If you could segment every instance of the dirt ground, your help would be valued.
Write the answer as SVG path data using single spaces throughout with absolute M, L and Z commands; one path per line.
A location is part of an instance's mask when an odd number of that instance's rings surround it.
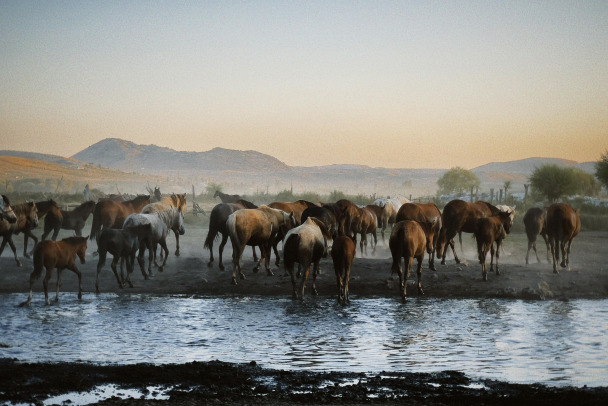
M 108 405 L 121 404 L 151 405 L 160 403 L 186 405 L 201 403 L 220 404 L 401 404 L 405 401 L 412 404 L 451 404 L 455 403 L 516 404 L 608 404 L 608 388 L 556 388 L 539 385 L 522 385 L 491 381 L 473 382 L 458 371 L 432 374 L 391 373 L 386 376 L 364 376 L 354 373 L 289 372 L 263 369 L 256 365 L 215 362 L 157 366 L 147 364 L 118 366 L 102 366 L 90 364 L 22 364 L 15 360 L 0 360 L 0 402 L 21 402 L 38 404 L 49 396 L 74 391 L 90 390 L 98 384 L 113 383 L 126 387 L 142 388 L 154 384 L 172 388 L 170 401 L 109 399 L 100 403 Z M 474 241 L 467 233 L 463 237 L 465 263 L 457 265 L 450 254 L 446 265 L 437 264 L 437 272 L 429 271 L 426 260 L 423 267 L 422 285 L 426 297 L 464 298 L 492 297 L 537 300 L 588 298 L 593 299 L 608 298 L 608 275 L 605 264 L 608 232 L 582 232 L 573 242 L 569 271 L 562 269 L 556 275 L 547 261 L 544 243 L 539 244 L 540 264 L 532 252 L 530 264 L 525 266 L 526 235 L 514 233 L 508 236 L 500 256 L 501 275 L 489 274 L 487 283 L 482 281 L 481 266 L 475 260 Z M 218 269 L 218 240 L 214 247 L 215 262 L 208 267 L 209 251 L 202 248 L 208 229 L 190 225 L 181 240 L 181 257 L 174 256 L 175 242 L 173 235 L 169 237 L 170 256 L 163 273 L 156 271 L 153 278 L 145 281 L 137 267 L 131 277 L 135 287 L 120 290 L 108 262 L 101 273 L 101 292 L 167 294 L 291 296 L 291 281 L 282 268 L 272 263 L 273 277 L 264 270 L 254 274 L 251 250 L 247 248 L 242 261 L 246 278 L 235 286 L 231 284 L 231 248 L 228 242 L 224 255 L 225 272 Z M 350 284 L 351 300 L 372 296 L 399 297 L 397 275 L 390 275 L 391 259 L 387 246 L 380 241 L 376 253 L 355 257 Z M 24 239 L 18 235 L 15 240 L 23 267 L 17 267 L 8 246 L 0 258 L 0 293 L 23 292 L 23 299 L 27 297 L 32 261 L 22 257 Z M 338 295 L 330 257 L 321 261 L 322 274 L 316 280 L 320 297 Z M 83 274 L 83 291 L 94 292 L 97 258 L 93 254 L 97 244 L 90 242 L 86 264 L 78 265 Z M 67 269 L 63 275 L 62 295 L 74 295 L 77 290 L 76 277 Z M 34 299 L 31 306 L 43 306 L 42 281 L 38 280 L 34 286 Z M 416 296 L 414 271 L 408 281 L 408 296 Z M 54 299 L 55 280 L 54 276 L 49 288 Z

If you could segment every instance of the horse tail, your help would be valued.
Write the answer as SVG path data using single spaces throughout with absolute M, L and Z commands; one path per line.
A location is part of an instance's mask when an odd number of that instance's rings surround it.
M 226 222 L 226 226 L 231 242 L 233 246 L 233 251 L 234 253 L 237 249 L 240 250 L 240 240 L 236 227 L 236 217 L 232 213 L 228 218 Z
M 93 218 L 90 235 L 90 240 L 94 240 L 93 239 L 97 240 L 99 236 L 101 229 L 101 215 L 102 205 L 98 202 L 95 207 L 93 214 Z
M 300 244 L 300 235 L 296 233 L 293 233 L 285 240 L 283 249 L 284 255 L 284 264 L 285 268 L 293 266 L 296 261 L 297 256 L 298 248 Z
M 218 235 L 218 231 L 216 227 L 212 227 L 210 222 L 210 225 L 208 233 L 204 243 L 204 248 L 210 248 L 213 242 L 217 237 Z
M 44 252 L 42 247 L 46 245 L 43 241 L 35 246 L 33 254 L 33 263 L 34 269 L 29 279 L 38 279 L 41 275 L 44 268 Z

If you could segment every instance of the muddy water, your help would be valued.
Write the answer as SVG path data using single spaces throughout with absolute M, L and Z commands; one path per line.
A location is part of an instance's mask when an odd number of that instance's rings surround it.
M 264 367 L 284 369 L 337 370 L 361 372 L 399 371 L 430 372 L 445 370 L 460 370 L 472 377 L 488 378 L 520 383 L 543 383 L 551 385 L 605 386 L 608 377 L 608 301 L 575 300 L 571 301 L 451 300 L 412 298 L 404 304 L 392 298 L 355 299 L 350 306 L 339 306 L 333 298 L 307 298 L 303 303 L 284 298 L 262 297 L 187 297 L 103 294 L 98 296 L 85 294 L 81 303 L 67 294 L 59 304 L 48 306 L 36 299 L 28 309 L 15 307 L 25 298 L 25 294 L 2 294 L 0 298 L 0 357 L 15 358 L 24 362 L 67 361 L 88 361 L 102 363 L 179 363 L 217 359 L 230 362 L 256 362 Z

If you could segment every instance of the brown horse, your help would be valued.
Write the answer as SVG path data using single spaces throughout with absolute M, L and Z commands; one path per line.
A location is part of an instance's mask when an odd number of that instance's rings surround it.
M 461 263 L 457 255 L 454 246 L 453 238 L 458 234 L 462 251 L 462 243 L 461 232 L 472 233 L 474 232 L 477 219 L 487 217 L 498 215 L 500 210 L 494 206 L 484 201 L 478 201 L 474 203 L 469 203 L 459 199 L 455 199 L 447 203 L 443 210 L 442 217 L 442 225 L 437 244 L 437 257 L 442 259 L 441 264 L 445 264 L 445 259 L 447 252 L 448 245 L 451 247 L 456 263 Z
M 526 264 L 529 264 L 529 254 L 531 249 L 533 249 L 539 264 L 541 262 L 536 249 L 536 242 L 538 235 L 542 236 L 546 244 L 547 252 L 547 262 L 550 262 L 549 254 L 550 250 L 549 241 L 548 243 L 546 228 L 546 209 L 534 207 L 528 210 L 524 216 L 523 221 L 525 226 L 525 230 L 528 240 L 528 247 L 525 260 L 526 260 Z
M 433 203 L 405 203 L 400 208 L 397 214 L 396 219 L 397 222 L 407 220 L 432 223 L 433 227 L 430 229 L 431 235 L 428 236 L 431 246 L 426 248 L 430 248 L 429 263 L 429 269 L 436 271 L 434 263 L 434 258 L 437 246 L 437 242 L 442 225 L 441 217 L 441 213 L 437 206 Z
M 316 204 L 305 200 L 299 200 L 295 202 L 273 202 L 267 205 L 269 207 L 277 209 L 284 211 L 288 213 L 292 213 L 296 221 L 297 225 L 299 225 L 302 223 L 301 218 L 303 211 L 308 208 L 315 207 L 320 207 Z
M 220 192 L 222 191 L 216 190 L 215 194 L 214 194 L 213 198 L 218 197 L 219 197 L 223 204 L 224 203 L 234 203 L 242 199 L 241 196 L 237 195 L 231 195 Z
M 131 214 L 141 212 L 144 206 L 150 203 L 150 195 L 137 195 L 134 199 L 126 201 L 118 202 L 111 200 L 100 200 L 96 205 L 93 214 L 93 221 L 91 229 L 90 239 L 97 239 L 102 228 L 113 228 L 117 229 L 122 228 L 125 219 Z
M 368 243 L 367 238 L 367 234 L 372 234 L 373 238 L 372 250 L 372 254 L 375 254 L 376 250 L 377 242 L 377 235 L 378 221 L 375 213 L 370 209 L 366 207 L 358 208 L 359 214 L 358 227 L 358 231 L 361 235 L 360 245 L 361 255 L 364 255 L 364 247 L 365 249 L 365 255 L 367 256 L 367 247 Z
M 338 302 L 345 304 L 350 302 L 349 297 L 349 284 L 351 268 L 356 251 L 356 247 L 352 239 L 346 236 L 339 236 L 334 239 L 331 254 L 338 287 Z
M 96 293 L 100 293 L 99 286 L 99 281 L 100 273 L 105 263 L 106 257 L 108 252 L 114 256 L 111 264 L 111 268 L 117 280 L 119 287 L 123 289 L 125 280 L 123 270 L 123 265 L 126 260 L 127 266 L 127 274 L 126 281 L 130 287 L 134 287 L 129 277 L 134 268 L 135 256 L 139 247 L 139 242 L 137 236 L 129 230 L 117 229 L 103 229 L 98 240 L 98 247 L 99 257 L 97 266 L 96 289 Z M 119 278 L 117 267 L 118 260 L 121 260 L 121 274 Z
M 291 276 L 292 286 L 292 299 L 298 299 L 298 292 L 296 288 L 296 275 L 294 271 L 294 266 L 297 261 L 301 270 L 300 299 L 303 299 L 306 281 L 310 273 L 311 264 L 313 268 L 313 280 L 312 293 L 317 296 L 316 283 L 316 278 L 319 273 L 319 263 L 322 257 L 326 255 L 327 249 L 327 240 L 331 238 L 328 230 L 323 222 L 313 217 L 309 217 L 304 223 L 288 231 L 285 237 L 284 247 L 283 251 L 284 255 L 284 266 Z
M 0 255 L 1 255 L 7 243 L 12 249 L 17 266 L 21 268 L 22 264 L 18 258 L 15 245 L 12 239 L 12 235 L 35 228 L 38 224 L 37 209 L 34 202 L 29 202 L 12 206 L 13 211 L 16 215 L 17 221 L 12 224 L 6 221 L 0 221 L 0 234 L 3 238 L 2 242 L 0 245 Z
M 76 265 L 76 258 L 77 256 L 84 265 L 87 246 L 88 237 L 72 237 L 66 238 L 58 242 L 48 240 L 40 242 L 34 249 L 34 269 L 30 276 L 29 286 L 30 286 L 29 298 L 19 306 L 29 305 L 32 299 L 33 293 L 32 288 L 34 283 L 41 275 L 43 270 L 47 270 L 43 281 L 46 305 L 50 305 L 48 294 L 48 283 L 52 275 L 53 269 L 57 268 L 57 275 L 56 296 L 55 301 L 59 301 L 59 289 L 61 285 L 61 272 L 66 268 L 74 272 L 78 278 L 78 300 L 82 299 L 82 288 L 81 284 L 82 276 Z
M 341 199 L 336 202 L 336 205 L 341 212 L 342 216 L 340 220 L 340 229 L 339 234 L 344 235 L 351 236 L 356 244 L 357 243 L 356 234 L 359 227 L 359 209 L 354 203 L 347 199 Z
M 559 273 L 557 269 L 557 263 L 559 260 L 561 250 L 562 259 L 560 266 L 569 270 L 569 258 L 572 241 L 578 234 L 581 228 L 581 224 L 579 215 L 570 205 L 564 204 L 553 204 L 547 210 L 547 219 L 546 224 L 549 243 L 553 260 L 553 269 L 554 273 Z
M 49 199 L 49 200 L 37 202 L 35 203 L 37 210 L 37 214 L 39 222 L 43 218 L 48 214 L 61 217 L 60 209 L 57 203 L 53 199 Z M 27 253 L 27 248 L 30 237 L 34 240 L 34 247 L 38 242 L 38 238 L 32 233 L 32 229 L 23 229 L 24 237 L 24 257 L 30 258 L 30 254 Z
M 9 198 L 5 195 L 1 195 L 0 204 L 0 221 L 5 220 L 13 225 L 17 220 L 16 216 L 13 211 L 12 207 L 11 207 Z
M 433 224 L 427 223 L 420 223 L 416 221 L 408 220 L 404 220 L 394 224 L 389 240 L 389 246 L 391 251 L 392 259 L 391 273 L 395 272 L 399 274 L 401 295 L 403 301 L 406 301 L 406 294 L 407 282 L 413 263 L 414 257 L 417 261 L 418 294 L 424 294 L 421 283 L 422 265 L 425 254 L 425 250 L 430 253 L 430 242 L 428 237 Z M 401 266 L 401 258 L 403 258 L 405 263 L 405 273 Z
M 152 213 L 162 211 L 172 207 L 178 208 L 184 217 L 187 206 L 186 197 L 186 193 L 182 194 L 173 194 L 170 196 L 161 197 L 159 201 L 151 203 L 147 205 L 142 209 L 141 213 Z M 175 255 L 180 256 L 179 236 L 179 230 L 173 229 L 172 230 L 175 236 L 176 242 L 176 248 Z M 158 188 L 155 189 L 158 190 L 160 194 L 160 192 Z
M 226 227 L 226 222 L 229 216 L 236 211 L 242 209 L 254 209 L 258 207 L 251 202 L 244 200 L 240 200 L 235 203 L 222 203 L 215 205 L 211 212 L 209 222 L 209 230 L 204 243 L 204 248 L 208 248 L 210 251 L 210 259 L 207 266 L 211 266 L 214 260 L 213 251 L 213 242 L 220 233 L 222 237 L 219 247 L 219 269 L 224 270 L 223 260 L 222 262 L 223 251 L 229 237 L 228 231 Z M 252 247 L 254 261 L 258 259 L 255 253 L 255 247 Z
M 511 223 L 510 213 L 506 212 L 501 212 L 496 216 L 484 217 L 477 219 L 474 234 L 477 244 L 478 255 L 479 261 L 482 267 L 482 275 L 483 281 L 487 281 L 486 257 L 489 249 L 491 254 L 490 273 L 493 269 L 494 257 L 496 257 L 496 275 L 500 275 L 499 266 L 499 252 L 502 241 L 510 231 Z M 496 251 L 494 248 L 494 243 L 496 243 Z
M 76 236 L 82 236 L 82 231 L 88 218 L 96 207 L 96 203 L 93 201 L 88 201 L 81 204 L 72 210 L 68 211 L 64 210 L 60 210 L 58 215 L 54 212 L 49 212 L 46 217 L 44 223 L 44 231 L 41 238 L 44 241 L 49 234 L 52 232 L 51 240 L 56 241 L 60 229 L 73 230 Z
M 245 279 L 245 275 L 242 271 L 240 264 L 240 259 L 246 245 L 255 246 L 259 246 L 261 251 L 260 260 L 254 269 L 254 273 L 258 271 L 261 261 L 265 259 L 265 266 L 268 274 L 273 275 L 269 265 L 270 259 L 270 248 L 274 244 L 277 234 L 281 231 L 285 232 L 295 226 L 295 220 L 292 214 L 287 213 L 281 210 L 271 208 L 267 206 L 261 206 L 256 209 L 248 209 L 238 210 L 229 216 L 226 225 L 232 245 L 233 253 L 233 269 L 232 284 L 237 284 L 236 276 L 238 271 L 241 279 Z

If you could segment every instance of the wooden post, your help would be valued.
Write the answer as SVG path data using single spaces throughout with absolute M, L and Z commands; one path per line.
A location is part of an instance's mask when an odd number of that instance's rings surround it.
M 491 188 L 490 191 L 490 203 L 493 204 L 494 194 L 494 188 Z
M 499 190 L 499 194 L 498 203 L 501 203 L 503 200 L 503 190 L 501 187 Z
M 525 192 L 524 198 L 524 202 L 526 202 L 528 195 L 528 191 L 530 184 L 524 184 Z

